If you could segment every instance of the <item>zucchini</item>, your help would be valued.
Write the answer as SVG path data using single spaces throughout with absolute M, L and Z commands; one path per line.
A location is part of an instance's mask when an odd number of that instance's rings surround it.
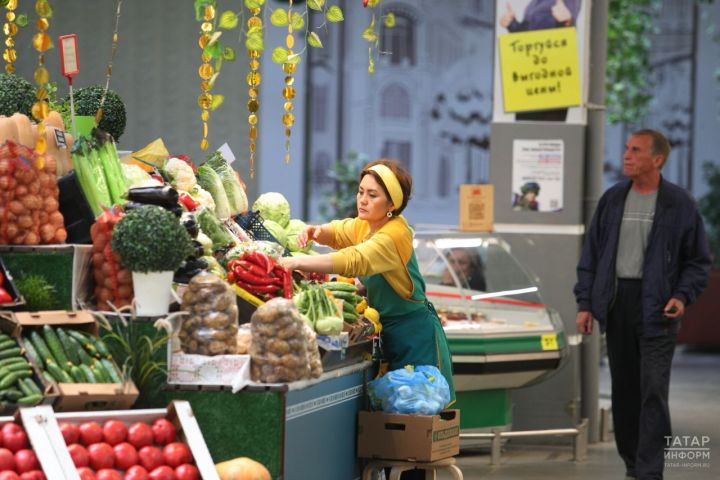
M 23 346 L 25 350 L 27 356 L 34 364 L 40 368 L 44 367 L 44 362 L 42 358 L 38 353 L 36 349 L 28 338 L 23 338 Z
M 69 336 L 70 336 L 80 343 L 90 356 L 95 356 L 97 353 L 95 346 L 91 343 L 89 339 L 79 331 L 75 330 L 68 330 L 67 332 Z
M 87 383 L 87 380 L 84 375 L 82 370 L 77 366 L 73 365 L 70 370 L 70 374 L 73 379 L 76 383 Z
M 43 398 L 43 394 L 36 394 L 29 395 L 21 398 L 17 400 L 17 405 L 28 406 L 32 406 L 36 405 L 41 402 Z
M 41 390 L 36 383 L 32 378 L 26 378 L 22 380 L 18 383 L 25 383 L 32 393 L 43 395 Z
M 78 340 L 72 336 L 68 334 L 68 339 L 73 349 L 77 352 L 79 360 L 76 365 L 83 364 L 92 365 L 92 358 Z
M 356 293 L 358 288 L 353 284 L 348 283 L 344 282 L 340 282 L 334 281 L 336 282 L 327 282 L 321 285 L 324 288 L 329 289 L 333 291 L 333 293 L 336 291 L 343 291 L 347 292 Z
M 21 355 L 21 350 L 18 346 L 14 348 L 6 349 L 7 350 L 0 351 L 0 359 L 4 359 L 14 357 Z
M 2 339 L 4 340 L 0 340 L 0 351 L 1 351 L 18 346 L 17 342 L 13 339 L 6 339 L 8 340 Z
M 49 363 L 58 364 L 57 360 L 53 356 L 45 342 L 40 334 L 36 330 L 31 333 L 31 341 L 37 352 L 42 359 L 45 366 L 49 366 Z
M 63 328 L 57 326 L 56 333 L 58 338 L 65 353 L 67 357 L 70 362 L 76 365 L 80 363 L 79 357 L 77 351 L 73 347 L 69 339 L 70 338 Z
M 80 364 L 79 367 L 89 383 L 98 383 L 98 382 L 95 375 L 89 366 L 88 366 L 84 364 Z
M 47 364 L 47 369 L 52 376 L 57 382 L 62 383 L 74 383 L 71 377 L 62 369 L 54 363 Z
M 64 370 L 69 370 L 71 364 L 68 359 L 57 335 L 54 329 L 49 325 L 43 325 L 43 335 L 47 345 L 54 357 L 57 361 L 59 366 Z
M 110 360 L 106 359 L 102 359 L 101 362 L 105 370 L 108 374 L 111 381 L 111 383 L 124 383 L 118 369 L 114 363 Z

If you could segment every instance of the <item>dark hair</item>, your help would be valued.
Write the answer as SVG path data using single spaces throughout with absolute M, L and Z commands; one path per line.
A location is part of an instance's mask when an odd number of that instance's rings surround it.
M 524 195 L 529 192 L 534 192 L 536 195 L 539 194 L 540 189 L 540 185 L 536 182 L 527 182 L 521 186 L 521 193 Z
M 642 129 L 632 133 L 632 136 L 647 136 L 651 137 L 652 142 L 651 144 L 652 154 L 657 155 L 661 155 L 663 158 L 662 169 L 671 151 L 671 147 L 669 142 L 665 136 L 659 131 L 651 129 Z
M 366 175 L 371 175 L 376 180 L 392 204 L 392 200 L 388 190 L 379 174 L 369 169 L 373 166 L 379 164 L 384 165 L 390 169 L 395 175 L 401 187 L 403 195 L 403 200 L 401 205 L 398 209 L 393 209 L 393 215 L 399 215 L 406 207 L 411 196 L 412 190 L 412 177 L 408 171 L 396 161 L 385 159 L 381 159 L 371 162 L 364 166 L 360 174 L 359 181 Z

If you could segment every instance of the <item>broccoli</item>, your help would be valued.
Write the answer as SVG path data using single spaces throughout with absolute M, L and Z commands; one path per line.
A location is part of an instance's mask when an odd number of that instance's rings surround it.
M 112 135 L 115 141 L 118 141 L 120 137 L 124 132 L 126 124 L 126 113 L 124 103 L 117 93 L 109 89 L 103 107 L 103 113 L 102 118 L 98 126 L 102 130 Z M 83 115 L 94 116 L 99 108 L 104 91 L 104 86 L 96 85 L 80 89 L 74 92 L 74 106 L 76 115 Z M 68 95 L 63 100 L 63 104 L 69 106 L 70 100 Z
M 0 115 L 6 116 L 10 116 L 17 112 L 24 114 L 31 118 L 31 110 L 35 100 L 35 89 L 32 84 L 23 78 L 13 74 L 3 73 L 0 76 Z

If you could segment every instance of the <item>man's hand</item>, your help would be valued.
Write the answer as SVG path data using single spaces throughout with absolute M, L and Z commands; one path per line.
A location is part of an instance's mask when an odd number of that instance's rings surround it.
M 572 23 L 572 15 L 570 11 L 565 4 L 563 0 L 557 0 L 555 4 L 551 10 L 553 16 L 558 23 L 564 23 L 566 26 L 570 26 Z
M 679 318 L 683 316 L 685 307 L 684 303 L 680 300 L 676 298 L 671 298 L 667 303 L 664 309 L 664 316 L 671 319 Z
M 593 320 L 592 313 L 588 311 L 579 311 L 576 316 L 576 324 L 578 333 L 584 335 L 588 335 L 592 333 L 593 325 Z
M 506 28 L 510 25 L 515 18 L 515 14 L 513 9 L 509 3 L 506 3 L 506 10 L 504 14 L 500 18 L 499 23 L 501 27 Z

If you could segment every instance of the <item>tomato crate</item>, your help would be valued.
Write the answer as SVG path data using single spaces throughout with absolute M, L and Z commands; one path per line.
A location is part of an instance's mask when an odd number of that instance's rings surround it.
M 193 462 L 198 469 L 202 480 L 219 480 L 215 466 L 189 402 L 176 400 L 171 402 L 167 408 L 84 412 L 69 412 L 55 413 L 54 418 L 59 424 L 66 423 L 73 423 L 78 425 L 89 422 L 95 422 L 101 425 L 108 420 L 117 420 L 122 422 L 128 427 L 135 423 L 140 422 L 150 425 L 157 420 L 164 418 L 171 422 L 177 429 L 177 436 L 176 440 L 186 443 L 193 458 Z M 64 440 L 59 448 L 67 452 Z M 74 464 L 70 469 L 75 470 Z
M 133 382 L 129 379 L 122 383 L 83 383 L 51 382 L 44 378 L 41 373 L 41 379 L 46 390 L 52 388 L 56 394 L 53 403 L 54 411 L 98 410 L 111 408 L 115 409 L 130 408 L 139 396 L 139 392 Z M 40 330 L 44 326 L 62 327 L 66 330 L 76 330 L 88 335 L 98 336 L 99 328 L 92 315 L 85 311 L 48 311 L 44 312 L 0 312 L 0 328 L 12 332 L 12 336 L 16 337 L 22 349 L 27 350 L 25 340 L 28 333 L 34 330 Z M 42 367 L 29 359 L 39 373 Z M 110 360 L 116 368 L 114 361 Z

